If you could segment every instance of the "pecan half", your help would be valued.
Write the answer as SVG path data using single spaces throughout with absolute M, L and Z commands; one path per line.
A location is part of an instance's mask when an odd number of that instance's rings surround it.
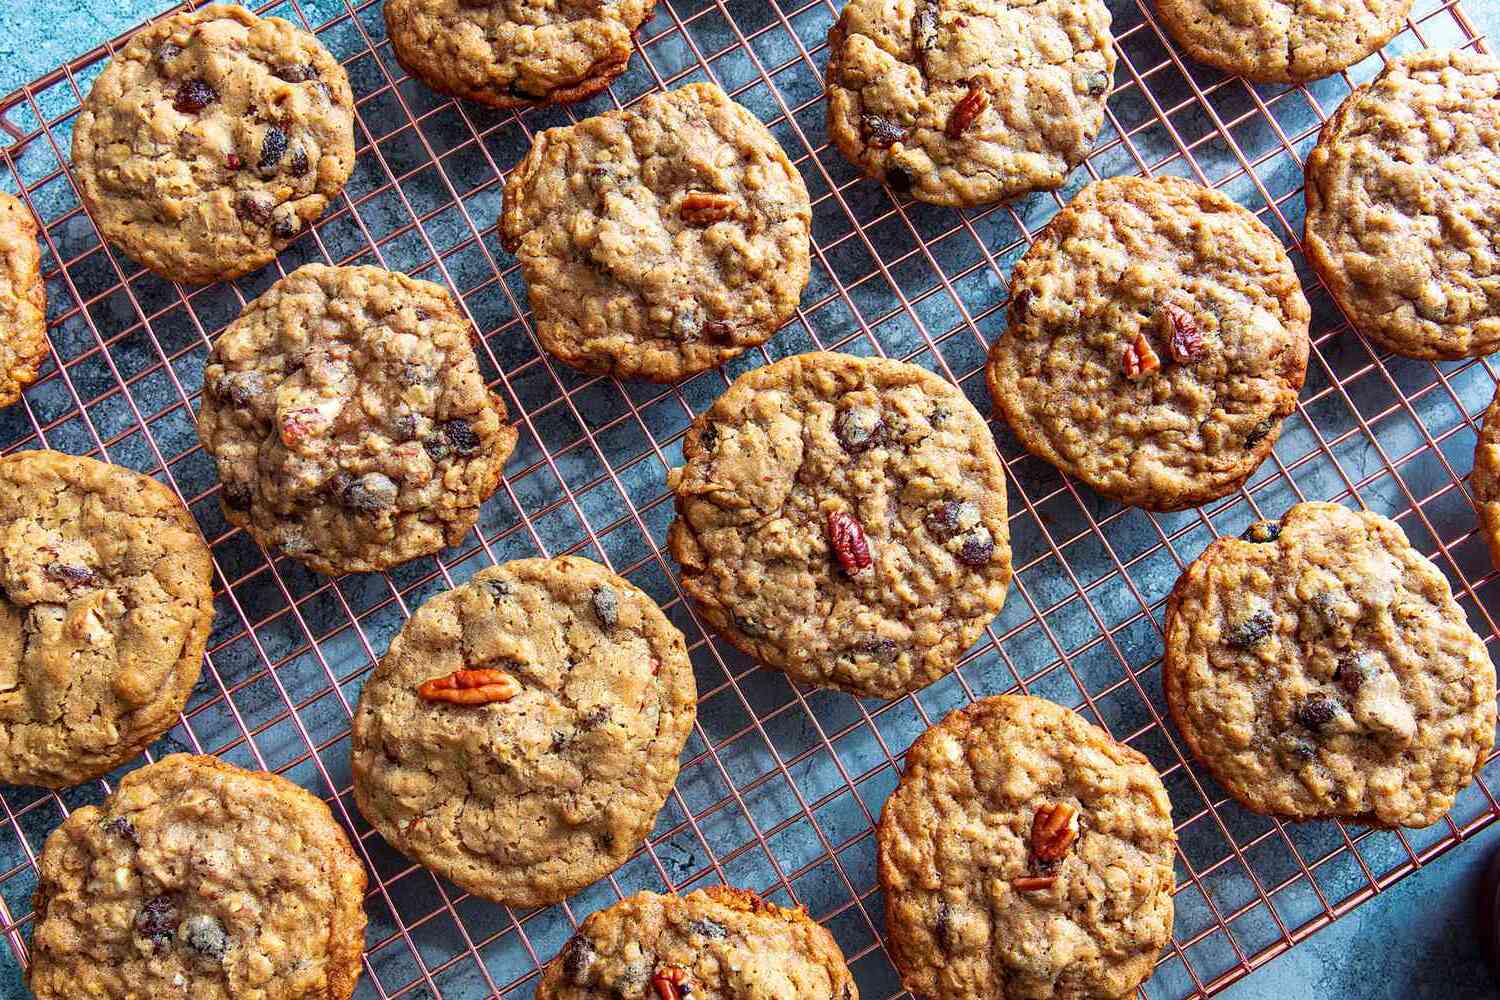
M 652 983 L 660 1000 L 683 1000 L 692 993 L 687 972 L 679 966 L 665 966 L 653 974 Z
M 729 218 L 733 215 L 738 203 L 732 196 L 712 192 L 690 191 L 685 196 L 680 206 L 679 213 L 684 222 L 694 226 L 706 226 Z
M 1144 334 L 1138 334 L 1134 342 L 1126 350 L 1123 357 L 1123 371 L 1127 378 L 1134 380 L 1143 378 L 1161 367 L 1160 360 Z
M 990 97 L 977 81 L 971 81 L 967 94 L 960 100 L 951 113 L 946 125 L 945 132 L 949 139 L 958 139 L 967 131 L 989 106 Z
M 847 512 L 834 511 L 829 513 L 827 527 L 830 543 L 839 562 L 848 575 L 856 576 L 870 568 L 873 562 L 866 536 L 858 520 Z
M 1079 813 L 1075 807 L 1067 803 L 1054 803 L 1038 807 L 1034 815 L 1030 838 L 1031 849 L 1036 858 L 1045 863 L 1055 862 L 1063 858 L 1077 839 L 1079 832 Z
M 418 693 L 423 700 L 440 701 L 464 705 L 479 705 L 507 701 L 517 696 L 522 690 L 521 684 L 512 676 L 504 671 L 493 669 L 459 669 L 443 677 L 430 679 L 419 686 Z
M 1175 305 L 1166 304 L 1157 313 L 1161 334 L 1168 344 L 1169 352 L 1174 361 L 1184 364 L 1196 362 L 1205 353 L 1205 341 L 1201 330 L 1188 312 Z
M 873 148 L 886 149 L 898 142 L 904 141 L 909 136 L 909 130 L 894 121 L 876 114 L 864 113 L 860 119 L 861 132 L 867 146 Z
M 1011 883 L 1014 889 L 1025 892 L 1045 890 L 1053 886 L 1057 880 L 1057 875 L 1046 875 L 1042 876 L 1024 876 L 1013 879 Z

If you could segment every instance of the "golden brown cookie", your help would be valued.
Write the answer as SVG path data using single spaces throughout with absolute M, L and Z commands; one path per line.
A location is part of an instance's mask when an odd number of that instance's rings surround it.
M 34 382 L 49 353 L 46 331 L 45 288 L 40 272 L 40 249 L 37 241 L 38 227 L 31 214 L 19 200 L 0 192 L 0 406 L 8 406 L 20 398 L 21 390 Z
M 174 723 L 196 681 L 214 614 L 210 553 L 188 511 L 170 489 L 155 480 L 120 467 L 50 451 L 24 451 L 0 459 L 0 782 L 67 787 L 104 774 L 134 757 Z
M 105 802 L 77 810 L 48 838 L 39 863 L 28 984 L 36 1000 L 138 1000 L 177 997 L 274 1000 L 349 1000 L 354 991 L 363 951 L 365 870 L 326 805 L 315 796 L 275 774 L 246 771 L 211 757 L 177 754 L 129 774 Z

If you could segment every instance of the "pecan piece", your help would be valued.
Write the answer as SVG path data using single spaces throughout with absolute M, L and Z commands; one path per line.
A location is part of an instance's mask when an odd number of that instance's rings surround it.
M 685 195 L 679 209 L 679 213 L 683 221 L 692 226 L 706 226 L 728 219 L 733 215 L 738 203 L 734 197 L 724 194 L 700 191 L 690 191 Z
M 1144 334 L 1137 334 L 1134 342 L 1128 346 L 1123 356 L 1123 371 L 1127 378 L 1134 380 L 1143 378 L 1161 367 L 1160 360 Z
M 1047 863 L 1055 862 L 1063 858 L 1077 839 L 1079 832 L 1079 811 L 1069 803 L 1054 803 L 1041 806 L 1035 811 L 1030 837 L 1030 844 L 1032 852 L 1038 860 Z
M 891 120 L 877 114 L 863 113 L 860 119 L 861 132 L 867 146 L 880 149 L 886 149 L 898 142 L 904 141 L 909 134 L 909 130 Z
M 1011 883 L 1014 889 L 1024 892 L 1045 890 L 1053 886 L 1057 880 L 1057 875 L 1045 875 L 1041 876 L 1024 876 L 1013 879 Z
M 1162 337 L 1167 341 L 1169 352 L 1173 360 L 1181 364 L 1193 363 L 1202 358 L 1205 351 L 1205 341 L 1201 330 L 1190 314 L 1176 305 L 1166 304 L 1157 312 L 1158 321 Z
M 828 514 L 827 527 L 830 543 L 840 564 L 848 575 L 852 577 L 870 569 L 873 562 L 866 536 L 858 520 L 847 512 L 833 511 Z
M 666 966 L 657 971 L 652 978 L 652 983 L 660 1000 L 683 1000 L 692 993 L 687 971 L 677 966 Z
M 949 139 L 959 139 L 989 107 L 990 97 L 977 81 L 971 81 L 968 91 L 952 111 L 946 124 L 945 133 Z
M 444 677 L 434 678 L 424 682 L 418 687 L 418 694 L 425 701 L 441 701 L 464 705 L 478 705 L 509 701 L 521 692 L 521 685 L 514 677 L 504 671 L 492 669 L 460 669 Z

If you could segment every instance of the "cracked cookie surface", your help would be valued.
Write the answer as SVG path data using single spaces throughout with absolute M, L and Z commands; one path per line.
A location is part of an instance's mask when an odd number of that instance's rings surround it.
M 1067 998 L 1126 999 L 1149 976 L 1173 929 L 1174 835 L 1169 800 L 1161 779 L 1146 758 L 1071 711 L 1039 698 L 1001 695 L 954 712 L 923 734 L 907 752 L 905 774 L 884 807 L 877 835 L 879 878 L 884 891 L 891 954 L 909 991 L 938 1000 L 1063 1000 Z
M 1378 78 L 1352 92 L 1323 131 L 1306 164 L 1306 249 L 1310 260 L 1355 328 L 1378 346 L 1405 356 L 1436 360 L 1486 355 L 1500 348 L 1500 59 L 1470 52 L 1426 50 L 1393 61 Z
M 1370 825 L 1423 827 L 1439 820 L 1483 763 L 1494 738 L 1496 675 L 1484 644 L 1469 626 L 1442 573 L 1410 545 L 1399 526 L 1385 518 L 1323 502 L 1293 506 L 1279 523 L 1260 522 L 1253 536 L 1266 541 L 1219 539 L 1188 567 L 1171 594 L 1167 610 L 1163 683 L 1173 718 L 1194 753 L 1234 797 L 1253 810 L 1297 820 L 1340 816 Z
M 830 55 L 826 73 L 828 129 L 842 154 L 867 174 L 921 201 L 960 207 L 973 206 L 1059 186 L 1087 154 L 1101 128 L 1116 61 L 1106 4 L 1095 0 L 850 0 L 829 35 Z
M 590 915 L 545 970 L 537 987 L 536 1000 L 613 1000 L 618 997 L 676 996 L 684 1000 L 858 1000 L 859 993 L 839 947 L 830 933 L 801 909 L 781 908 L 744 889 L 715 886 L 680 896 L 642 892 Z M 658 981 L 670 984 L 676 990 L 667 993 Z
M 481 571 L 471 581 L 426 601 L 405 624 L 362 691 L 353 723 L 352 762 L 356 799 L 362 813 L 394 847 L 472 893 L 516 907 L 556 903 L 619 867 L 647 836 L 678 774 L 679 757 L 696 714 L 696 689 L 683 638 L 648 595 L 588 559 L 523 559 Z M 484 701 L 454 702 L 426 685 L 460 671 L 495 673 L 499 692 Z
M 1085 189 L 1047 225 L 1012 273 L 1008 328 L 992 346 L 986 375 L 996 407 L 1026 449 L 1108 497 L 1155 511 L 1198 506 L 1236 490 L 1270 452 L 1303 384 L 1308 356 L 1310 310 L 1290 261 L 1276 237 L 1250 213 L 1219 193 L 1179 179 L 1129 177 L 1098 182 Z
M 29 210 L 16 199 L 0 191 L 0 406 L 9 406 L 20 398 L 21 390 L 34 382 L 49 353 L 46 326 L 45 286 L 40 273 L 40 248 L 37 241 L 38 227 Z
M 152 271 L 173 280 L 200 284 L 247 274 L 269 262 L 323 212 L 351 174 L 355 162 L 353 97 L 345 70 L 313 36 L 278 18 L 259 18 L 238 6 L 212 5 L 164 19 L 141 30 L 109 61 L 89 92 L 75 126 L 72 157 L 82 197 L 106 239 Z
M 175 722 L 198 676 L 214 615 L 210 553 L 189 513 L 169 488 L 150 478 L 113 465 L 49 451 L 25 451 L 0 459 L 0 692 L 0 782 L 65 788 L 101 775 L 134 757 Z
M 654 11 L 655 0 L 439 0 L 388 0 L 383 10 L 392 47 L 401 66 L 439 91 L 504 109 L 577 101 L 598 93 L 625 70 L 631 55 L 633 34 Z
M 1157 14 L 1178 43 L 1196 60 L 1258 82 L 1307 82 L 1325 77 L 1356 64 L 1385 45 L 1404 25 L 1413 0 L 1181 0 L 1156 0 Z
M 810 204 L 805 184 L 773 136 L 757 118 L 712 84 L 691 84 L 669 92 L 651 94 L 627 111 L 609 113 L 543 132 L 506 181 L 501 231 L 505 247 L 519 257 L 540 343 L 554 356 L 586 372 L 668 383 L 717 366 L 768 340 L 794 311 L 810 273 Z
M 326 805 L 315 796 L 275 774 L 246 771 L 210 757 L 177 754 L 130 773 L 104 802 L 79 809 L 48 837 L 40 860 L 29 983 L 36 1000 L 69 1000 L 83 996 L 112 1000 L 188 996 L 198 1000 L 348 1000 L 354 992 L 363 947 L 365 871 Z
M 226 519 L 248 529 L 264 547 L 277 549 L 325 574 L 382 570 L 458 543 L 476 522 L 480 505 L 495 491 L 518 434 L 506 421 L 505 403 L 486 389 L 471 343 L 472 329 L 444 287 L 375 267 L 330 267 L 313 263 L 276 282 L 219 336 L 206 363 L 198 436 L 217 462 Z
M 940 377 L 911 364 L 832 353 L 798 355 L 743 375 L 691 426 L 684 442 L 684 466 L 669 474 L 678 512 L 667 537 L 671 553 L 683 569 L 683 586 L 708 622 L 740 650 L 802 682 L 887 699 L 921 688 L 951 671 L 1003 604 L 1011 573 L 1004 472 L 987 425 L 960 391 Z

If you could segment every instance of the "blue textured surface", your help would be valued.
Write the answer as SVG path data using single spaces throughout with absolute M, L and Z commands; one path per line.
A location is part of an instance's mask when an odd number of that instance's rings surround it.
M 1497 996 L 1496 986 L 1483 964 L 1470 921 L 1479 871 L 1500 843 L 1500 830 L 1493 827 L 1355 911 L 1222 994 L 1234 1000 L 1316 998 L 1450 998 L 1456 1000 Z M 0 0 L 0 95 L 172 4 L 165 0 L 58 0 L 43 4 L 23 4 L 18 0 Z M 735 706 L 704 704 L 702 722 L 711 734 L 732 731 L 742 724 Z M 1466 9 L 1490 37 L 1500 37 L 1500 5 L 1490 0 L 1467 0 Z M 23 996 L 9 950 L 0 947 L 0 998 Z M 255 557 L 232 547 L 246 547 L 241 535 L 215 556 L 224 564 Z M 399 625 L 399 617 L 365 624 L 372 638 Z M 235 669 L 234 646 L 219 656 L 219 671 L 231 676 Z M 839 810 L 849 803 L 834 802 L 819 819 L 832 825 L 840 822 Z M 192 434 L 190 425 L 153 428 L 159 436 Z M 67 330 L 53 331 L 61 353 L 68 355 Z M 545 489 L 547 484 L 540 475 L 530 484 L 519 484 L 518 491 Z M 793 744 L 804 734 L 771 732 Z M 693 797 L 692 777 L 684 774 L 685 796 Z M 356 582 L 351 577 L 349 599 L 357 605 Z M 531 929 L 539 945 L 548 939 L 545 931 Z M 1027 582 L 1039 590 L 1046 586 L 1039 580 Z M 10 884 L 7 893 L 28 888 Z M 600 502 L 619 503 L 609 495 Z M 248 605 L 254 594 L 242 595 Z

